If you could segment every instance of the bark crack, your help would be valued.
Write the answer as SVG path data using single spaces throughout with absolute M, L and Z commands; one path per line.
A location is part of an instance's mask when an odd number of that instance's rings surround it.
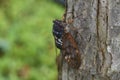
M 97 10 L 96 19 L 96 27 L 97 31 L 96 29 L 97 33 L 96 31 L 97 35 L 97 48 L 99 48 L 99 29 L 98 31 L 99 27 L 98 29 L 99 25 L 99 2 L 101 1 L 97 0 L 97 7 L 96 12 Z M 98 65 L 96 61 L 96 70 L 98 73 L 99 69 L 98 71 Z M 98 54 L 97 53 L 96 58 L 97 61 L 98 56 L 97 58 Z

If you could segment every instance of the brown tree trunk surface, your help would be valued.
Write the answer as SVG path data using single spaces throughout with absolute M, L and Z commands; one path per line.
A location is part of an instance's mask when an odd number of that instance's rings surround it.
M 62 62 L 62 66 L 60 69 L 60 65 L 58 66 L 59 70 L 59 80 L 120 80 L 120 0 L 67 0 L 66 14 L 65 19 L 69 27 L 73 27 L 76 29 L 71 32 L 74 32 L 75 30 L 79 33 L 74 34 L 75 39 L 77 42 L 81 56 L 81 64 L 78 70 L 70 67 L 63 59 Z M 72 23 L 68 23 L 71 22 L 72 20 Z

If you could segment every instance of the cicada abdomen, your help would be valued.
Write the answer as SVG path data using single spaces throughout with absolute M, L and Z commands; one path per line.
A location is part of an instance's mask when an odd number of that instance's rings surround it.
M 80 60 L 81 57 L 77 44 L 75 40 L 71 34 L 69 33 L 65 33 L 64 37 L 63 38 L 63 43 L 64 43 L 63 47 L 64 49 L 63 54 L 64 58 L 69 65 L 74 68 L 78 68 L 77 69 L 79 68 L 81 63 L 81 58 Z

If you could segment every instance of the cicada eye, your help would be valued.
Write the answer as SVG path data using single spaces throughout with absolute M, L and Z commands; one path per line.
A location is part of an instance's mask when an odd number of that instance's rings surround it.
M 59 38 L 61 38 L 63 36 L 63 32 L 61 32 L 53 31 L 53 35 Z

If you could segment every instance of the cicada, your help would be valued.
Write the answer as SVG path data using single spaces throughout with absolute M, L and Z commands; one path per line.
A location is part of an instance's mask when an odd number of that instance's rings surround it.
M 77 70 L 80 66 L 81 63 L 80 56 L 81 58 L 78 46 L 74 38 L 71 34 L 70 32 L 66 32 L 65 27 L 67 26 L 63 25 L 66 23 L 60 20 L 54 20 L 53 23 L 54 23 L 53 26 L 53 34 L 55 41 L 55 43 L 56 47 L 62 51 L 62 56 L 63 58 L 68 64 L 69 65 L 74 68 L 77 68 Z

